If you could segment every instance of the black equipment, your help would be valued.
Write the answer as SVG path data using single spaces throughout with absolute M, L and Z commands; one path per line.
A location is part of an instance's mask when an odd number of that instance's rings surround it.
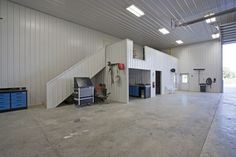
M 176 69 L 175 71 L 175 68 L 172 68 L 170 71 L 173 73 L 175 73 Z
M 206 79 L 206 85 L 209 85 L 211 88 L 212 82 L 213 82 L 211 78 L 210 77 Z
M 203 83 L 198 84 L 200 85 L 200 92 L 206 92 L 206 85 L 207 84 Z
M 213 82 L 211 78 L 210 77 L 206 79 L 206 84 L 208 85 L 212 85 L 212 81 Z

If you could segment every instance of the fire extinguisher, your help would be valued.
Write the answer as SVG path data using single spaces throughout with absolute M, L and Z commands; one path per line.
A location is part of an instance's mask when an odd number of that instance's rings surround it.
M 125 69 L 125 65 L 123 63 L 119 63 L 117 64 L 118 66 L 119 71 L 120 70 L 124 70 Z

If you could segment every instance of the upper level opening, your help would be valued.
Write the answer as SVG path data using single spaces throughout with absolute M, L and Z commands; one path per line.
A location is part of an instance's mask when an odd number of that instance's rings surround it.
M 145 53 L 144 46 L 141 46 L 134 43 L 133 46 L 133 58 L 136 59 L 145 60 Z

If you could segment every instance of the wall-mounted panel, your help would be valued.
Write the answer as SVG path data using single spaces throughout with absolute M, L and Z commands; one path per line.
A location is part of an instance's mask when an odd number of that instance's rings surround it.
M 73 23 L 36 11 L 19 5 L 6 0 L 0 0 L 0 7 L 1 15 L 4 19 L 0 23 L 0 88 L 8 87 L 23 86 L 27 87 L 29 94 L 29 104 L 35 104 L 44 103 L 46 100 L 46 83 L 50 80 L 76 63 L 84 58 L 93 54 L 99 49 L 103 48 L 105 43 L 112 43 L 119 40 L 117 38 L 95 31 Z

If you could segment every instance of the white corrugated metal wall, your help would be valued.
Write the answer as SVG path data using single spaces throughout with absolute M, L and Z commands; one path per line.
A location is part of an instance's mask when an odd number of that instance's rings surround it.
M 227 44 L 229 44 L 236 43 L 236 22 L 231 23 L 225 24 L 220 26 L 221 38 L 222 45 Z
M 113 63 L 123 63 L 125 66 L 125 70 L 117 70 L 117 66 L 115 66 L 113 67 L 114 77 L 113 76 L 114 80 L 116 76 L 119 75 L 120 77 L 120 81 L 114 82 L 114 84 L 111 83 L 111 73 L 109 72 L 109 68 L 110 67 L 106 66 L 106 82 L 108 90 L 108 92 L 110 92 L 111 93 L 109 97 L 111 100 L 120 102 L 127 103 L 129 102 L 128 89 L 128 80 L 129 76 L 128 65 L 127 67 L 128 61 L 127 54 L 134 49 L 133 48 L 133 42 L 131 41 L 126 39 L 111 45 L 106 48 L 106 63 L 110 62 Z
M 161 92 L 162 94 L 166 94 L 168 92 L 164 89 L 169 89 L 171 90 L 175 88 L 174 82 L 174 78 L 173 73 L 169 72 L 171 68 L 175 68 L 177 70 L 178 59 L 177 59 L 174 57 L 157 50 L 146 46 L 144 47 L 145 55 L 145 60 L 135 59 L 134 60 L 132 50 L 129 54 L 128 52 L 128 64 L 129 68 L 134 69 L 138 69 L 149 70 L 151 71 L 150 75 L 151 81 L 150 83 L 155 83 L 155 71 L 160 71 L 162 72 L 161 85 Z M 152 87 L 151 94 L 153 98 L 156 94 L 155 93 L 155 87 Z
M 205 82 L 205 81 L 208 77 L 215 78 L 216 78 L 216 83 L 213 83 L 212 88 L 208 87 L 206 91 L 213 92 L 222 92 L 222 62 L 221 43 L 218 41 L 207 41 L 209 42 L 204 42 L 196 44 L 185 46 L 175 48 L 171 50 L 172 55 L 173 55 L 179 59 L 179 73 L 188 73 L 190 74 L 189 83 L 189 91 L 199 91 L 200 89 L 198 83 L 198 78 L 197 71 L 193 71 L 194 68 L 205 68 L 206 70 L 202 72 L 201 71 L 200 78 L 201 82 Z
M 151 77 L 150 70 L 145 70 L 133 69 L 129 69 L 129 84 L 150 84 L 151 82 L 150 75 Z
M 170 69 L 175 68 L 177 73 L 178 71 L 178 59 L 174 57 L 169 55 L 162 52 L 149 47 L 145 46 L 145 51 L 146 57 L 145 57 L 149 63 L 151 68 L 151 82 L 156 82 L 155 71 L 161 71 L 161 94 L 168 94 L 168 90 L 173 90 L 175 89 L 174 78 L 174 73 L 170 72 Z M 155 87 L 153 87 L 151 92 L 152 96 L 155 96 L 156 94 Z
M 84 27 L 37 11 L 15 4 L 6 0 L 0 0 L 0 7 L 1 15 L 4 19 L 0 23 L 0 88 L 19 86 L 26 86 L 29 91 L 29 100 L 30 104 L 36 104 L 45 102 L 46 98 L 46 83 L 48 81 L 85 57 L 94 53 L 99 49 L 103 47 L 105 43 L 111 43 L 119 39 L 113 37 Z

